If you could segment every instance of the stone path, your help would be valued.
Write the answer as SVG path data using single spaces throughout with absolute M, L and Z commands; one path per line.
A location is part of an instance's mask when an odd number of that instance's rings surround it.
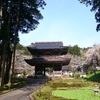
M 0 100 L 31 100 L 29 97 L 30 94 L 40 88 L 40 87 L 46 83 L 46 80 L 40 79 L 38 80 L 33 80 L 32 84 L 28 85 L 24 87 L 10 92 L 2 95 L 0 95 Z

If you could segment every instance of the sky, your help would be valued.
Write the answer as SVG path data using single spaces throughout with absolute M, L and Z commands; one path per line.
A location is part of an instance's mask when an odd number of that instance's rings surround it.
M 39 21 L 40 23 L 37 28 L 33 31 L 32 31 L 27 34 L 19 34 L 20 42 L 23 46 L 27 46 L 31 44 L 31 43 L 40 42 L 53 42 L 62 41 L 64 46 L 67 46 L 72 45 L 70 46 L 78 45 L 78 46 L 83 48 L 86 47 L 91 47 L 96 44 L 100 44 L 100 32 L 97 32 L 96 29 L 97 24 L 94 16 L 94 12 L 91 12 L 90 9 L 92 7 L 86 7 L 86 5 L 82 4 L 77 0 L 44 0 L 47 4 L 44 8 L 44 10 L 40 9 L 42 16 L 43 14 L 44 19 Z

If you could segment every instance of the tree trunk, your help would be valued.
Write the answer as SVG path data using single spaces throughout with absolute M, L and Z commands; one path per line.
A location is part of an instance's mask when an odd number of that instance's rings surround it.
M 8 45 L 10 41 L 9 42 L 10 38 L 9 35 L 10 31 L 9 33 L 10 23 L 10 16 L 7 12 L 8 8 L 8 0 L 5 0 L 5 9 L 3 13 L 5 17 L 4 18 L 4 26 L 2 27 L 5 27 L 6 31 L 2 34 L 3 38 L 2 39 L 2 59 L 1 63 L 2 61 L 1 66 L 1 90 L 3 88 L 4 80 L 5 70 L 5 66 L 7 59 L 7 50 L 8 52 L 7 48 L 9 47 L 10 49 L 10 45 Z
M 10 44 L 10 39 L 11 37 L 8 38 L 9 42 L 8 42 L 8 49 L 9 50 L 7 55 L 6 71 L 5 71 L 5 83 L 7 84 L 8 83 L 9 85 L 10 85 L 11 83 L 9 84 L 9 83 L 11 79 L 10 79 L 11 77 L 10 77 L 10 73 L 12 72 L 10 70 L 12 70 L 12 68 L 11 69 L 12 51 L 10 46 L 11 44 Z M 7 30 L 10 36 L 11 33 L 10 33 L 10 27 L 11 27 L 11 16 L 9 15 L 7 16 Z M 9 7 L 10 7 L 10 13 L 12 13 L 12 2 L 11 1 Z M 9 87 L 10 87 L 10 86 Z
M 11 65 L 12 52 L 10 49 L 7 55 L 7 58 L 6 67 L 4 79 L 4 84 L 7 84 L 9 81 L 9 76 Z
M 10 76 L 11 80 L 10 78 L 9 82 L 11 85 L 12 86 L 13 85 L 12 82 L 14 71 L 15 57 L 16 47 L 18 40 L 17 42 L 18 36 L 18 30 L 19 20 L 20 12 L 21 4 L 21 0 L 19 0 L 18 13 L 17 12 L 16 22 L 15 31 L 14 44 L 13 48 L 12 61 L 12 66 L 11 67 L 12 71 L 10 71 Z
M 0 76 L 1 85 L 0 83 L 1 89 L 3 88 L 4 80 L 4 76 L 5 68 L 6 56 L 7 48 L 6 50 L 7 45 L 7 41 L 5 39 L 2 44 L 2 51 L 3 55 L 2 58 L 1 71 L 1 78 Z
M 2 60 L 1 61 L 1 71 L 0 84 L 0 88 L 2 89 L 4 84 L 4 80 L 5 66 L 6 61 L 7 47 L 7 41 L 8 43 L 7 39 L 8 37 L 6 33 L 7 32 L 3 32 L 3 35 L 1 32 L 0 36 L 1 35 L 4 37 L 0 39 L 2 40 L 2 45 L 1 49 L 2 47 L 1 51 L 2 55 L 1 56 Z M 6 2 L 5 12 L 6 10 L 5 14 L 5 18 L 4 21 L 5 29 L 7 29 L 7 9 L 8 3 Z M 3 13 L 2 8 L 2 2 L 6 1 L 5 0 L 1 2 L 1 15 Z M 2 21 L 2 16 L 1 19 Z M 5 37 L 5 35 L 6 35 L 6 36 Z
M 0 36 L 1 36 L 1 25 L 2 25 L 2 0 L 0 0 Z M 1 46 L 0 46 L 0 77 L 1 77 Z M 2 45 L 0 44 L 0 45 Z

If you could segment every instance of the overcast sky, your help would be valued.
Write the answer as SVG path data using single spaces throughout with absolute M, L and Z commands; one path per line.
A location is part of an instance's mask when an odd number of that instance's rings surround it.
M 80 4 L 78 0 L 45 0 L 45 1 L 47 4 L 44 10 L 41 9 L 41 12 L 44 18 L 40 22 L 37 29 L 27 34 L 20 34 L 19 36 L 21 45 L 27 46 L 31 44 L 31 43 L 40 42 L 47 42 L 62 41 L 64 45 L 68 46 L 69 45 L 74 46 L 72 45 L 77 45 L 80 47 L 90 47 L 94 45 L 95 44 L 99 44 L 100 42 L 100 32 L 96 32 L 96 25 L 97 25 L 96 21 L 94 17 L 94 12 L 92 12 L 90 11 L 90 7 L 86 7 L 84 4 Z

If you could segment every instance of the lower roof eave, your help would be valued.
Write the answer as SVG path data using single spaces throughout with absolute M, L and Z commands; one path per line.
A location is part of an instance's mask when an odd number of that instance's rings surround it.
M 42 61 L 38 62 L 40 61 L 36 62 L 31 60 L 25 60 L 29 65 L 34 66 L 61 66 L 68 65 L 70 63 L 70 59 L 67 60 L 69 61 Z

